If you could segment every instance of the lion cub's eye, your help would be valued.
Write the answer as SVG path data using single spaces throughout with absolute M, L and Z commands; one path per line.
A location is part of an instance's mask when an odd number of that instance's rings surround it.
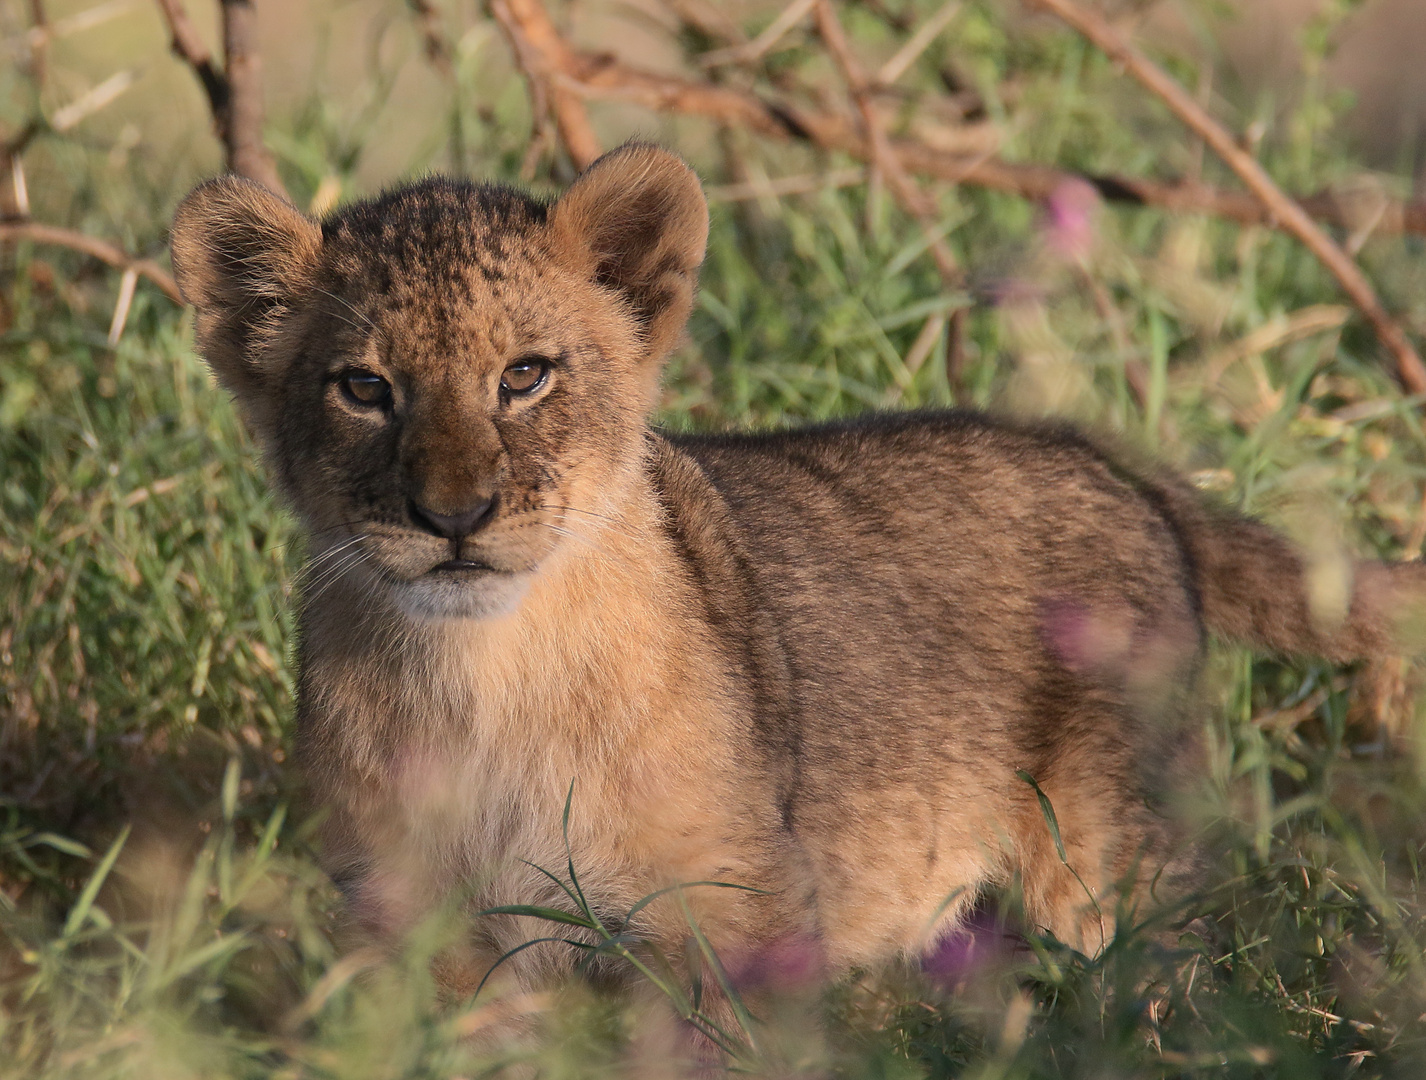
M 536 358 L 528 358 L 517 361 L 506 368 L 502 374 L 500 386 L 503 390 L 515 394 L 526 394 L 532 392 L 542 385 L 547 376 L 550 366 L 547 361 Z
M 368 372 L 352 372 L 343 376 L 341 385 L 347 397 L 356 404 L 367 406 L 377 406 L 385 404 L 390 399 L 391 387 L 388 381 L 381 377 Z

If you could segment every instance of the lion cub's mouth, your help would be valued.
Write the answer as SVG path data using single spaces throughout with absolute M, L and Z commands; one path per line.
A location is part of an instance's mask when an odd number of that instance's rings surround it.
M 446 574 L 476 572 L 495 572 L 496 568 L 482 561 L 462 558 L 452 558 L 434 566 L 428 573 L 435 574 Z

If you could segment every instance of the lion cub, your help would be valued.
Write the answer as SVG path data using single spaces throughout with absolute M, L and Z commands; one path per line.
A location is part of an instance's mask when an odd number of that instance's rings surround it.
M 324 856 L 366 924 L 395 935 L 454 894 L 477 906 L 568 901 L 539 867 L 565 867 L 561 812 L 572 781 L 571 856 L 590 906 L 614 920 L 645 895 L 675 883 L 719 880 L 760 890 L 691 888 L 644 908 L 637 929 L 678 956 L 692 915 L 719 949 L 744 954 L 791 940 L 814 941 L 830 973 L 922 950 L 956 927 L 982 890 L 1019 879 L 1030 919 L 1089 952 L 1109 935 L 1089 898 L 1158 872 L 1175 854 L 1166 818 L 1150 809 L 1185 733 L 1209 629 L 1271 649 L 1347 658 L 1388 649 L 1397 602 L 1426 584 L 1421 565 L 1359 564 L 1348 611 L 1314 612 L 1300 556 L 1265 526 L 1208 511 L 1181 481 L 1132 471 L 1074 432 L 954 411 L 876 415 L 794 431 L 674 437 L 647 426 L 663 362 L 689 314 L 707 236 L 707 208 L 696 176 L 671 153 L 634 144 L 605 155 L 552 204 L 504 187 L 432 178 L 350 206 L 317 223 L 254 183 L 218 178 L 189 194 L 173 223 L 173 261 L 183 293 L 196 309 L 197 347 L 239 404 L 310 539 L 311 561 L 300 604 L 300 759 L 328 816 Z M 472 919 L 469 963 L 445 972 L 453 990 L 469 990 L 497 955 L 539 932 L 527 919 Z M 514 958 L 520 980 L 546 978 L 572 957 L 555 948 Z M 1072 873 L 1060 860 L 1033 788 L 1016 771 L 1030 774 L 1055 806 Z

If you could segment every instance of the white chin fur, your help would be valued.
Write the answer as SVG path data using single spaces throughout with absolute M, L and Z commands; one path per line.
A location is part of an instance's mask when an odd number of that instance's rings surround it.
M 528 590 L 531 577 L 529 573 L 513 574 L 486 574 L 471 580 L 444 579 L 430 575 L 394 586 L 394 598 L 400 611 L 411 618 L 423 621 L 437 621 L 457 619 L 486 619 L 508 614 L 518 606 Z

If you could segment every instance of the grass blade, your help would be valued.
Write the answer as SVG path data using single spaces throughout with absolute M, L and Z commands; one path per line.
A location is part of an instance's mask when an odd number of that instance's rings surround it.
M 628 927 L 635 915 L 656 899 L 674 892 L 693 887 L 710 887 L 736 889 L 768 896 L 768 891 L 749 886 L 733 883 L 714 881 L 696 881 L 668 886 L 647 895 L 632 906 L 621 922 L 621 932 Z
M 503 954 L 489 969 L 477 987 L 473 998 L 477 998 L 494 972 L 508 960 L 529 948 L 542 943 L 564 943 L 580 949 L 590 949 L 594 947 L 587 943 L 555 937 L 545 937 L 527 941 Z
M 1060 861 L 1068 866 L 1067 855 L 1053 805 L 1033 776 L 1024 769 L 1016 769 L 1016 776 L 1031 787 L 1036 793 L 1042 814 L 1046 822 L 1054 843 Z
M 113 867 L 131 831 L 131 826 L 126 824 L 113 842 L 86 884 L 75 904 L 68 915 L 61 934 L 61 939 L 66 941 L 72 938 L 80 929 L 89 915 L 99 892 Z
M 575 915 L 555 909 L 532 905 L 502 905 L 481 910 L 476 913 L 476 917 L 504 914 L 539 918 L 549 921 L 577 926 L 592 930 L 602 929 L 597 923 L 581 915 Z

